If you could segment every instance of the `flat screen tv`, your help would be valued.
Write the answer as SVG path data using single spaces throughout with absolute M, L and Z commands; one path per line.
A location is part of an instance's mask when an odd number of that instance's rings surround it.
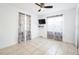
M 39 24 L 46 24 L 45 19 L 39 19 Z

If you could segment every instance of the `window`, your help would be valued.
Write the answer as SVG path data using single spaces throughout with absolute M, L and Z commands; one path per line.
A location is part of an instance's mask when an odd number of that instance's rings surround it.
M 57 32 L 63 32 L 63 25 L 64 21 L 63 16 L 59 16 L 57 17 L 52 17 L 47 19 L 48 31 Z

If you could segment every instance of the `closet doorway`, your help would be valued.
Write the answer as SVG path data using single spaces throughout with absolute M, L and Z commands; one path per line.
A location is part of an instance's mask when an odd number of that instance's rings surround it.
M 23 13 L 19 12 L 19 17 L 18 26 L 19 24 L 18 29 L 18 43 L 26 43 L 27 40 L 31 40 L 31 16 L 27 15 Z

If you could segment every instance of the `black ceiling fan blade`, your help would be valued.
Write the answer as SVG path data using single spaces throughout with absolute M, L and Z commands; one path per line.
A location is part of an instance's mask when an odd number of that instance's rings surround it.
M 44 6 L 44 8 L 53 8 L 53 6 Z
M 41 5 L 37 3 L 35 3 L 36 5 L 41 7 Z

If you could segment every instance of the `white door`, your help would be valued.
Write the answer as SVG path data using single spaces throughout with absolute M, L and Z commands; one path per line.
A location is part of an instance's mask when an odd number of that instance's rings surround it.
M 26 16 L 26 40 L 31 40 L 31 16 L 27 15 Z

